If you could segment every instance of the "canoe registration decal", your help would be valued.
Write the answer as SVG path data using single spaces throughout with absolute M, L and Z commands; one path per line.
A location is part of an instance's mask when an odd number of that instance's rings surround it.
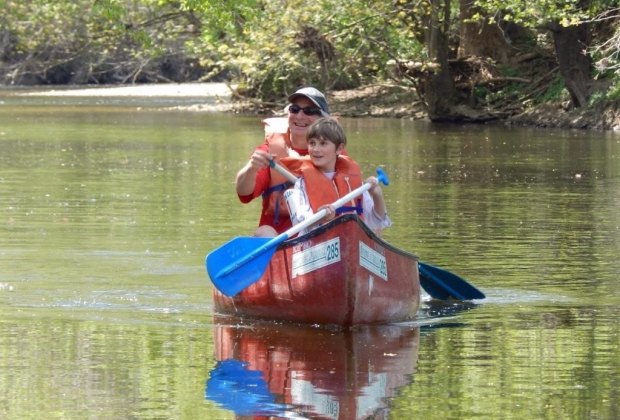
M 327 241 L 316 245 L 301 251 L 293 253 L 292 258 L 292 277 L 305 274 L 326 266 L 341 261 L 340 244 L 339 237 Z
M 360 241 L 359 244 L 359 264 L 363 267 L 367 269 L 371 272 L 387 281 L 388 277 L 387 264 L 385 256 L 369 247 L 364 243 Z

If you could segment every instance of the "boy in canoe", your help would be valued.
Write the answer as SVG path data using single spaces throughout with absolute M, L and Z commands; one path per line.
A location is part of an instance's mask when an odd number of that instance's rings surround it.
M 306 135 L 308 146 L 308 156 L 296 159 L 283 159 L 282 162 L 300 177 L 292 189 L 284 192 L 292 223 L 296 225 L 325 207 L 327 214 L 318 224 L 326 223 L 340 214 L 348 212 L 357 212 L 368 226 L 379 235 L 383 229 L 389 227 L 392 223 L 387 213 L 384 197 L 377 178 L 371 175 L 365 182 L 372 184 L 371 188 L 363 193 L 361 197 L 338 209 L 334 209 L 331 203 L 362 185 L 362 175 L 358 164 L 351 158 L 343 154 L 346 143 L 346 138 L 343 128 L 334 118 L 318 118 L 309 126 Z M 302 235 L 316 225 L 298 233 Z

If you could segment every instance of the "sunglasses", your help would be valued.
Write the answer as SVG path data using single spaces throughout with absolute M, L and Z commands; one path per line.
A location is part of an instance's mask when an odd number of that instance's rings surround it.
M 294 114 L 298 114 L 300 112 L 298 111 L 303 111 L 304 114 L 308 116 L 318 116 L 322 115 L 322 111 L 321 108 L 317 107 L 305 107 L 303 108 L 295 104 L 293 104 L 289 106 L 289 111 Z

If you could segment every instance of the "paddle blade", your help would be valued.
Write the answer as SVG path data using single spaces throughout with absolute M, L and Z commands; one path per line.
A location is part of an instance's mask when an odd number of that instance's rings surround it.
M 275 395 L 270 391 L 268 383 L 265 381 L 263 372 L 258 370 L 250 370 L 247 363 L 232 359 L 228 359 L 223 361 L 219 361 L 214 369 L 210 373 L 210 378 L 206 381 L 205 398 L 215 402 L 225 408 L 233 411 L 240 416 L 267 415 L 274 415 L 282 414 L 286 408 L 285 405 L 277 403 Z
M 386 186 L 389 185 L 389 178 L 387 174 L 383 168 L 379 167 L 376 169 L 377 177 L 378 181 Z
M 420 283 L 426 292 L 434 298 L 444 300 L 450 299 L 463 300 L 484 299 L 485 295 L 479 290 L 469 283 L 460 277 L 448 271 L 425 263 L 419 262 Z
M 207 255 L 205 263 L 208 274 L 215 287 L 226 296 L 234 296 L 242 290 L 260 279 L 266 269 L 277 246 L 264 246 L 268 243 L 272 242 L 274 238 L 248 237 L 236 237 Z

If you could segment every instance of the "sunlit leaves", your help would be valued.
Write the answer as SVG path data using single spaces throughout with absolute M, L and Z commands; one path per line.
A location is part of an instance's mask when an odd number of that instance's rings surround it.
M 265 98 L 278 97 L 302 84 L 315 84 L 325 89 L 353 87 L 387 77 L 386 63 L 390 60 L 422 60 L 425 54 L 424 33 L 436 2 L 429 0 L 301 0 L 292 2 L 284 0 L 37 0 L 28 1 L 2 0 L 4 14 L 0 18 L 5 34 L 10 34 L 11 43 L 6 49 L 5 56 L 28 55 L 44 58 L 50 62 L 80 61 L 98 71 L 132 65 L 132 59 L 142 62 L 173 55 L 192 60 L 203 68 L 203 81 L 213 74 L 224 74 L 235 79 L 254 94 Z M 572 0 L 477 0 L 478 13 L 474 18 L 490 20 L 496 18 L 535 28 L 551 19 L 564 26 L 576 24 L 614 3 L 607 0 L 592 1 L 589 8 L 578 8 L 584 1 Z M 445 22 L 453 35 L 458 33 L 457 21 L 459 1 L 445 0 L 439 3 L 451 6 L 451 22 Z
M 506 21 L 513 21 L 521 25 L 533 27 L 541 26 L 548 22 L 553 21 L 557 22 L 564 26 L 576 25 L 588 19 L 605 7 L 608 2 L 607 0 L 594 0 L 587 2 L 580 0 L 530 0 L 526 1 L 520 0 L 475 0 L 475 7 L 484 12 L 476 17 L 481 17 L 488 16 L 492 21 L 499 16 Z M 589 3 L 589 7 L 584 7 L 584 3 Z
M 291 90 L 300 84 L 311 83 L 327 88 L 353 86 L 380 73 L 387 58 L 396 55 L 407 55 L 419 50 L 417 38 L 407 29 L 411 26 L 400 17 L 411 13 L 410 9 L 394 9 L 392 2 L 372 2 L 356 0 L 323 0 L 290 2 L 282 1 L 250 1 L 220 2 L 189 0 L 181 0 L 182 6 L 200 10 L 203 23 L 202 46 L 203 51 L 218 51 L 218 56 L 212 58 L 219 63 L 225 62 L 228 68 L 243 76 L 256 95 L 268 95 L 272 92 L 281 97 L 281 91 Z M 334 56 L 326 60 L 319 48 L 320 43 L 334 51 Z M 317 38 L 303 39 L 310 33 L 315 33 Z M 314 28 L 315 32 L 304 32 L 304 28 Z M 398 2 L 404 7 L 413 2 Z
M 618 19 L 620 15 L 619 4 L 617 0 L 530 0 L 526 1 L 518 0 L 476 0 L 475 4 L 481 12 L 474 17 L 482 19 L 489 16 L 492 22 L 495 17 L 500 17 L 505 21 L 514 21 L 520 25 L 532 28 L 544 27 L 548 22 L 553 22 L 565 27 L 581 24 L 585 22 L 595 22 L 607 19 Z M 610 43 L 610 39 L 603 39 L 589 49 L 597 63 L 597 70 L 601 72 L 610 71 L 620 71 L 620 67 L 617 63 L 620 55 L 620 42 Z M 616 35 L 612 36 L 611 40 L 618 39 L 620 28 L 616 27 Z
M 231 76 L 238 77 L 257 94 L 281 93 L 300 84 L 311 83 L 327 88 L 353 86 L 380 76 L 387 59 L 398 56 L 409 57 L 420 51 L 417 15 L 427 1 L 404 1 L 320 0 L 295 2 L 258 0 L 70 0 L 20 2 L 9 0 L 4 2 L 8 11 L 2 19 L 13 40 L 12 53 L 72 51 L 78 60 L 93 60 L 100 63 L 134 57 L 145 59 L 177 53 L 188 58 L 193 57 L 214 73 L 225 71 Z M 328 57 L 322 57 L 317 40 L 334 51 Z M 304 28 L 314 28 L 317 39 L 304 39 Z

